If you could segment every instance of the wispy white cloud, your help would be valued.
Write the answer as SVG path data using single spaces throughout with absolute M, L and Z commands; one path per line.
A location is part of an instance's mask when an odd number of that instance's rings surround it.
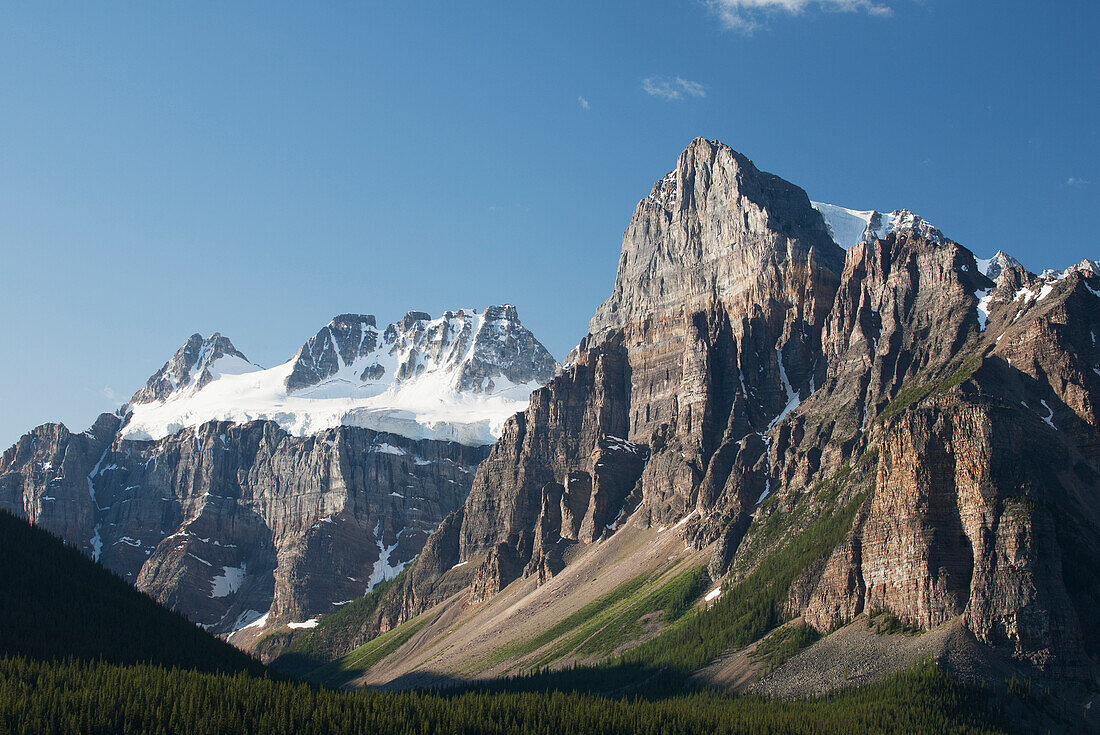
M 706 0 L 709 6 L 728 28 L 742 32 L 750 33 L 759 28 L 767 17 L 778 14 L 799 15 L 811 8 L 840 12 L 865 12 L 873 15 L 886 16 L 893 13 L 888 5 L 870 0 Z
M 109 400 L 117 400 L 118 396 L 112 387 L 108 386 L 104 386 L 101 391 L 102 395 Z
M 1082 178 L 1070 176 L 1065 183 L 1066 186 L 1083 186 L 1091 184 L 1091 181 Z
M 583 96 L 578 96 L 577 100 L 579 104 L 583 110 L 590 110 L 590 104 L 588 100 Z
M 678 76 L 674 77 L 664 77 L 656 76 L 643 79 L 641 85 L 643 90 L 651 96 L 667 100 L 679 100 L 691 97 L 701 98 L 706 96 L 706 88 L 701 83 L 684 79 Z

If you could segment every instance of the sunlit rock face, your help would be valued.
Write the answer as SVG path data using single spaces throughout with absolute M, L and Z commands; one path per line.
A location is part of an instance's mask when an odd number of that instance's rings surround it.
M 616 284 L 557 378 L 533 395 L 528 411 L 512 419 L 478 471 L 465 505 L 445 520 L 375 623 L 383 630 L 464 589 L 472 605 L 487 599 L 516 579 L 535 574 L 541 582 L 561 571 L 575 544 L 594 544 L 627 523 L 653 528 L 678 527 L 690 545 L 712 549 L 711 575 L 741 575 L 803 530 L 807 523 L 853 503 L 858 506 L 843 543 L 807 568 L 792 591 L 788 609 L 825 632 L 865 611 L 886 610 L 924 630 L 960 616 L 978 640 L 1051 671 L 1080 672 L 1083 659 L 1100 654 L 1100 637 L 1081 621 L 1097 619 L 1100 540 L 1097 394 L 1100 389 L 1100 278 L 1086 266 L 1036 276 L 1002 253 L 983 261 L 912 212 L 847 212 L 868 217 L 847 242 L 835 241 L 837 215 L 719 142 L 694 140 L 636 209 L 624 236 Z

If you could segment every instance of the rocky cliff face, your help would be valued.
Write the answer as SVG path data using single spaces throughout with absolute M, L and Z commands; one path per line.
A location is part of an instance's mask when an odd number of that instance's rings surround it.
M 0 503 L 80 547 L 138 587 L 216 633 L 229 633 L 269 613 L 268 624 L 306 621 L 358 597 L 384 578 L 393 577 L 418 553 L 429 533 L 466 498 L 475 467 L 487 452 L 484 448 L 400 437 L 351 427 L 334 428 L 306 438 L 291 436 L 270 421 L 246 424 L 210 423 L 157 442 L 138 442 L 116 439 L 119 418 L 104 415 L 90 431 L 75 436 L 60 425 L 41 426 L 5 454 L 0 465 Z
M 464 506 L 443 523 L 375 623 L 383 630 L 459 592 L 476 606 L 519 577 L 553 577 L 568 561 L 571 546 L 593 544 L 626 523 L 649 528 L 678 526 L 689 544 L 711 550 L 710 573 L 740 578 L 814 520 L 847 505 L 858 508 L 844 542 L 808 566 L 792 590 L 788 609 L 825 632 L 865 611 L 886 610 L 924 630 L 961 615 L 975 637 L 1039 668 L 1079 676 L 1100 657 L 1093 621 L 1100 610 L 1096 572 L 1100 558 L 1098 422 L 1100 281 L 1086 266 L 1036 277 L 1007 256 L 982 261 L 911 212 L 869 215 L 846 251 L 834 244 L 825 221 L 800 189 L 766 173 L 721 143 L 695 140 L 637 208 L 626 232 L 614 291 L 592 319 L 589 332 L 558 377 L 533 395 L 528 411 L 512 419 L 478 471 Z
M 1078 673 L 1099 649 L 1090 621 L 1099 613 L 1095 571 L 1100 554 L 1097 538 L 1097 392 L 1100 388 L 1100 354 L 1092 337 L 1100 326 L 1099 281 L 1078 270 L 1059 280 L 1044 281 L 1011 264 L 972 295 L 969 261 L 939 271 L 958 282 L 953 290 L 941 285 L 926 289 L 936 299 L 922 311 L 940 316 L 940 324 L 924 328 L 942 338 L 938 350 L 933 339 L 868 358 L 870 382 L 858 396 L 874 396 L 891 372 L 876 366 L 893 353 L 911 363 L 896 385 L 868 401 L 873 423 L 852 442 L 852 453 L 869 449 L 879 456 L 875 494 L 848 542 L 858 553 L 835 553 L 805 614 L 820 629 L 828 629 L 865 610 L 887 609 L 925 630 L 959 614 L 978 639 L 1045 668 L 1064 669 Z M 835 416 L 840 397 L 851 394 L 840 374 L 826 386 L 837 394 L 806 405 Z M 819 421 L 814 436 L 854 424 L 854 414 L 845 421 Z M 923 248 L 946 263 L 944 248 Z M 850 328 L 837 328 L 836 334 L 857 334 L 856 319 Z M 846 603 L 862 596 L 866 603 Z
M 401 571 L 418 553 L 431 532 L 467 498 L 476 467 L 490 449 L 484 444 L 421 438 L 417 421 L 390 421 L 399 429 L 409 424 L 411 436 L 347 424 L 347 406 L 361 389 L 374 398 L 395 384 L 415 389 L 414 398 L 437 409 L 429 417 L 438 434 L 447 436 L 449 415 L 436 407 L 449 401 L 461 420 L 490 424 L 483 416 L 525 407 L 525 391 L 551 377 L 558 365 L 520 321 L 513 306 L 448 312 L 438 319 L 413 311 L 380 334 L 373 316 L 340 315 L 308 341 L 288 364 L 266 371 L 252 364 L 222 335 L 192 337 L 118 415 L 103 415 L 89 431 L 75 435 L 59 424 L 43 425 L 25 436 L 0 459 L 0 505 L 63 537 L 165 604 L 220 635 L 247 629 L 233 640 L 245 646 L 264 632 L 333 612 Z M 413 412 L 418 405 L 391 395 L 380 398 L 388 415 Z M 265 419 L 270 408 L 273 420 L 250 420 L 253 410 Z
M 625 235 L 615 291 L 593 318 L 589 332 L 562 374 L 534 396 L 527 413 L 514 419 L 479 471 L 445 558 L 452 564 L 474 561 L 463 573 L 477 584 L 476 597 L 490 594 L 521 574 L 551 575 L 561 568 L 562 550 L 575 543 L 592 543 L 628 519 L 656 527 L 693 515 L 690 533 L 701 546 L 721 539 L 723 549 L 733 549 L 759 499 L 769 492 L 766 431 L 825 379 L 826 364 L 820 359 L 822 330 L 842 272 L 844 256 L 802 190 L 757 168 L 747 159 L 721 144 L 699 139 L 680 155 L 676 170 L 658 182 L 638 207 Z M 416 583 L 421 570 L 409 576 L 403 611 L 437 598 L 424 592 L 433 582 Z

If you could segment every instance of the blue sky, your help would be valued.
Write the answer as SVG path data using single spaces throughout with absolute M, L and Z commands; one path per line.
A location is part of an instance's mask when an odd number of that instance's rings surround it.
M 1052 3 L 937 0 L 667 0 L 629 3 L 540 3 L 16 2 L 0 8 L 0 222 L 0 446 L 41 422 L 60 420 L 77 431 L 122 402 L 194 332 L 222 331 L 255 363 L 277 365 L 337 312 L 375 313 L 386 322 L 413 308 L 429 311 L 509 302 L 559 359 L 583 335 L 589 316 L 611 289 L 622 235 L 634 207 L 695 135 L 720 139 L 824 201 L 857 208 L 911 208 L 982 256 L 1004 248 L 1034 270 L 1100 257 L 1094 226 L 1100 211 L 1100 50 L 1100 5 L 1091 0 Z

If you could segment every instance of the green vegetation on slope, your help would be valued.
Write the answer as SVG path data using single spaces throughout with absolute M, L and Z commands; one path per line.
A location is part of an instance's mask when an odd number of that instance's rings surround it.
M 921 632 L 919 627 L 901 620 L 891 610 L 872 612 L 867 619 L 868 628 L 881 635 L 897 634 L 916 635 Z
M 303 675 L 337 659 L 354 647 L 368 629 L 381 601 L 388 591 L 395 586 L 406 572 L 402 571 L 397 577 L 379 583 L 367 594 L 343 607 L 340 611 L 323 617 L 317 627 L 293 636 L 293 641 L 272 665 L 280 671 L 293 675 Z M 285 632 L 275 632 L 271 636 L 290 635 Z
M 981 364 L 981 355 L 973 355 L 963 360 L 957 369 L 939 379 L 903 386 L 895 397 L 880 414 L 879 419 L 884 421 L 900 414 L 930 395 L 945 393 L 969 379 Z
M 565 735 L 596 732 L 613 734 L 668 735 L 703 733 L 948 733 L 971 734 L 1003 732 L 1001 721 L 991 708 L 988 691 L 957 682 L 928 663 L 867 687 L 806 702 L 770 701 L 706 691 L 651 700 L 600 697 L 576 693 L 536 693 L 471 691 L 458 694 L 341 692 L 244 675 L 207 674 L 142 665 L 118 666 L 97 662 L 46 662 L 1 658 L 0 663 L 0 731 L 21 735 L 33 733 L 188 733 L 194 735 L 255 732 L 306 735 L 335 732 L 369 735 L 380 733 L 483 733 L 489 735 Z
M 800 533 L 793 535 L 785 545 L 762 559 L 751 574 L 723 591 L 721 597 L 708 607 L 688 614 L 663 634 L 624 654 L 621 662 L 651 669 L 668 669 L 686 675 L 703 667 L 728 648 L 749 645 L 785 621 L 784 609 L 791 586 L 807 567 L 830 554 L 850 530 L 856 512 L 865 499 L 865 494 L 859 494 L 835 514 L 824 514 Z
M 798 651 L 818 640 L 820 636 L 815 629 L 804 623 L 800 622 L 777 630 L 760 641 L 753 652 L 753 658 L 763 664 L 759 676 L 765 676 L 775 670 Z
M 592 655 L 609 654 L 622 644 L 640 639 L 644 635 L 640 622 L 644 617 L 661 611 L 661 621 L 671 623 L 682 617 L 696 600 L 705 592 L 711 580 L 704 566 L 680 573 L 658 588 L 640 599 L 634 601 L 613 619 L 603 621 L 603 626 L 596 633 L 585 638 L 577 650 L 582 654 Z
M 0 509 L 0 636 L 0 655 L 20 655 L 38 659 L 77 658 L 123 664 L 143 662 L 209 671 L 264 671 L 257 661 L 210 635 L 181 616 L 166 609 L 106 569 L 52 535 Z
M 644 635 L 640 621 L 648 615 L 661 611 L 663 621 L 671 622 L 679 618 L 705 590 L 709 580 L 705 568 L 694 568 L 675 575 L 662 585 L 655 585 L 664 575 L 640 575 L 624 582 L 610 592 L 589 603 L 533 637 L 513 642 L 494 651 L 487 659 L 475 662 L 474 667 L 482 671 L 504 661 L 519 659 L 553 643 L 533 661 L 525 662 L 524 669 L 537 669 L 572 655 L 585 656 L 609 655 L 620 646 Z
M 594 629 L 589 630 L 595 620 L 603 613 L 633 595 L 647 583 L 645 577 L 639 576 L 621 584 L 610 592 L 589 603 L 533 637 L 509 644 L 494 652 L 490 660 L 486 662 L 489 666 L 504 660 L 520 658 L 541 648 L 547 644 L 570 634 L 570 641 L 579 636 L 586 636 L 585 631 L 594 632 Z
M 361 674 L 369 670 L 372 666 L 398 649 L 429 622 L 429 616 L 422 615 L 392 629 L 336 660 L 309 673 L 307 679 L 328 686 L 342 686 Z

